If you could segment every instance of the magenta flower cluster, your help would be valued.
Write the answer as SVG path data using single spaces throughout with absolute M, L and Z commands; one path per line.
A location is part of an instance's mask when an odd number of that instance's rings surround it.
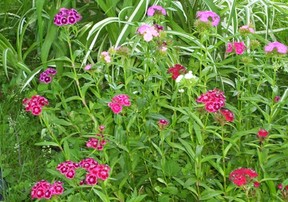
M 60 195 L 64 192 L 63 183 L 59 181 L 57 181 L 52 184 L 44 180 L 43 180 L 38 182 L 32 187 L 31 194 L 31 198 L 34 199 L 51 199 L 52 196 L 56 195 Z
M 76 23 L 82 19 L 82 16 L 74 9 L 60 8 L 59 12 L 55 15 L 54 20 L 54 24 L 58 26 L 72 25 Z
M 96 138 L 91 138 L 87 141 L 86 146 L 89 148 L 93 148 L 99 151 L 103 150 L 103 149 L 107 142 L 106 141 L 104 138 L 104 135 L 102 134 L 96 134 Z
M 131 104 L 130 100 L 128 95 L 124 94 L 120 94 L 115 96 L 112 98 L 112 101 L 108 103 L 108 105 L 115 115 L 116 114 L 117 114 L 121 112 L 124 105 L 125 106 L 130 106 Z
M 39 81 L 47 84 L 50 83 L 51 83 L 51 82 L 53 78 L 57 73 L 57 70 L 53 68 L 47 68 L 45 71 L 40 74 Z
M 73 179 L 75 177 L 77 169 L 81 168 L 87 171 L 86 175 L 85 180 L 80 182 L 80 184 L 84 184 L 85 183 L 89 185 L 93 185 L 97 184 L 97 179 L 106 180 L 109 176 L 110 167 L 107 165 L 103 164 L 99 164 L 95 159 L 91 158 L 87 158 L 85 159 L 84 159 L 78 163 L 77 163 L 70 161 L 66 161 L 59 164 L 56 169 L 67 178 L 69 179 Z
M 221 109 L 221 108 L 225 106 L 226 100 L 225 95 L 224 97 L 224 92 L 220 91 L 219 89 L 213 89 L 215 90 L 210 90 L 203 94 L 198 97 L 196 101 L 199 103 L 203 103 L 205 104 L 205 108 L 207 112 L 216 112 Z
M 31 99 L 27 98 L 23 99 L 22 103 L 24 106 L 26 111 L 30 111 L 33 115 L 37 116 L 41 114 L 42 110 L 43 107 L 48 105 L 49 103 L 47 99 L 46 98 L 39 95 L 35 95 L 30 98 Z

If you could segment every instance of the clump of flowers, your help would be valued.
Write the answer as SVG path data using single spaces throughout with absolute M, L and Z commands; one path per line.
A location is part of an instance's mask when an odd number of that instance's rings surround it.
M 107 63 L 111 63 L 111 58 L 109 52 L 105 51 L 101 52 L 101 56 L 100 54 L 102 60 L 103 60 Z
M 109 166 L 104 164 L 100 164 L 95 160 L 92 158 L 85 158 L 87 159 L 83 159 L 80 163 L 80 166 L 88 172 L 86 175 L 85 180 L 84 182 L 89 185 L 93 185 L 97 184 L 98 180 L 99 179 L 104 180 L 108 179 L 110 170 L 110 168 Z
M 230 173 L 229 178 L 235 185 L 240 187 L 241 186 L 247 185 L 250 181 L 258 176 L 257 172 L 249 168 L 238 168 Z
M 251 27 L 248 25 L 244 25 L 239 28 L 239 32 L 244 35 L 250 34 L 251 33 L 255 33 L 255 30 Z
M 177 83 L 181 82 L 183 78 L 186 80 L 190 80 L 197 81 L 198 79 L 198 77 L 194 76 L 196 75 L 193 75 L 192 71 L 189 71 L 189 72 L 185 74 L 186 75 L 181 74 L 176 78 L 175 82 Z
M 220 112 L 223 117 L 224 117 L 227 122 L 233 122 L 235 118 L 234 115 L 234 113 L 228 109 L 223 108 L 219 110 L 221 111 Z
M 179 74 L 185 74 L 187 71 L 185 67 L 179 64 L 175 64 L 174 66 L 169 68 L 168 70 L 169 71 L 167 72 L 172 74 L 172 79 L 175 80 L 181 75 Z
M 203 94 L 198 97 L 196 101 L 199 103 L 201 103 L 205 104 L 205 108 L 207 112 L 216 112 L 220 110 L 221 108 L 225 106 L 226 99 L 223 92 L 218 89 L 213 89 L 215 90 L 210 90 Z
M 106 141 L 104 138 L 104 135 L 102 134 L 96 134 L 96 138 L 91 138 L 87 141 L 86 146 L 89 148 L 93 148 L 100 151 L 103 150 L 103 149 L 107 142 Z
M 143 36 L 143 39 L 147 42 L 151 41 L 154 37 L 158 37 L 159 35 L 159 33 L 155 27 L 156 26 L 152 26 L 147 24 L 144 24 L 140 26 L 137 30 L 138 33 Z
M 244 52 L 246 48 L 245 44 L 243 43 L 245 42 L 234 42 L 232 43 L 230 42 L 227 44 L 226 53 L 229 53 L 234 52 L 238 55 L 242 55 Z
M 22 103 L 24 106 L 26 111 L 30 111 L 33 115 L 37 116 L 41 114 L 42 110 L 43 107 L 48 105 L 49 103 L 47 99 L 46 98 L 39 95 L 35 95 L 30 98 L 31 99 L 27 98 L 23 99 Z
M 74 178 L 76 173 L 76 169 L 79 168 L 79 164 L 71 161 L 67 161 L 63 162 L 59 164 L 58 165 L 56 169 L 62 174 L 66 176 L 66 178 L 71 179 L 73 179 Z
M 264 48 L 265 52 L 268 53 L 273 53 L 286 54 L 288 49 L 287 46 L 279 42 L 275 41 L 276 42 L 271 42 L 267 45 Z
M 60 195 L 64 192 L 63 183 L 59 181 L 57 181 L 52 184 L 44 180 L 42 180 L 38 182 L 32 187 L 31 194 L 31 198 L 34 199 L 49 199 L 53 196 L 56 195 Z
M 125 106 L 130 106 L 131 104 L 130 100 L 128 95 L 124 94 L 120 94 L 118 95 L 117 95 L 113 97 L 111 102 L 108 103 L 109 108 L 110 107 L 114 114 L 117 114 L 121 112 L 124 105 Z
M 51 83 L 51 82 L 53 78 L 57 73 L 57 70 L 53 68 L 48 68 L 43 72 L 41 73 L 39 78 L 40 82 L 47 83 L 45 84 Z
M 207 24 L 211 25 L 210 24 L 215 27 L 219 24 L 220 20 L 220 16 L 215 13 L 212 11 L 198 11 L 196 14 L 196 16 L 200 22 L 205 22 L 203 23 Z
M 147 15 L 151 17 L 151 16 L 158 15 L 166 15 L 166 11 L 162 6 L 156 5 L 152 5 L 154 6 L 149 7 L 147 11 Z
M 82 19 L 82 16 L 74 9 L 60 8 L 59 12 L 55 15 L 54 20 L 54 24 L 58 26 L 72 25 L 76 23 Z

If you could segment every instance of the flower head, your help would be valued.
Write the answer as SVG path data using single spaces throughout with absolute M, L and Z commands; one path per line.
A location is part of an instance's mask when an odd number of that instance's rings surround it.
M 168 70 L 169 71 L 167 72 L 172 74 L 172 79 L 175 80 L 177 79 L 180 74 L 185 74 L 187 71 L 185 67 L 179 64 L 175 64 L 174 66 L 169 68 Z
M 238 186 L 242 186 L 248 184 L 251 180 L 252 179 L 257 177 L 259 175 L 254 170 L 247 168 L 238 168 L 230 173 L 229 178 L 234 184 Z
M 276 103 L 280 101 L 281 97 L 279 96 L 275 96 L 274 99 L 275 104 Z
M 248 25 L 244 25 L 239 28 L 240 33 L 244 34 L 245 35 L 252 33 L 255 33 L 255 30 L 251 27 Z
M 147 24 L 144 24 L 140 26 L 137 30 L 138 33 L 143 36 L 143 39 L 147 42 L 151 41 L 154 38 L 152 37 L 157 37 L 159 36 L 159 32 L 156 30 L 155 26 L 151 26 Z
M 101 54 L 101 59 L 105 61 L 106 63 L 110 63 L 111 62 L 111 58 L 109 52 L 105 51 L 104 50 Z
M 78 167 L 79 169 L 79 164 L 71 161 L 66 161 L 64 162 L 63 162 L 59 164 L 58 165 L 56 169 L 62 174 L 66 176 L 66 178 L 71 179 L 73 179 L 74 178 L 76 173 L 75 171 Z
M 220 20 L 220 19 L 219 15 L 218 15 L 212 11 L 198 11 L 196 15 L 198 19 L 202 22 L 211 23 L 213 27 L 214 26 L 217 26 L 219 24 Z
M 154 16 L 156 14 L 162 15 L 166 15 L 166 10 L 162 7 L 158 5 L 154 5 L 150 7 L 149 7 L 147 11 L 147 15 L 150 16 Z
M 41 73 L 39 78 L 40 82 L 46 83 L 47 84 L 52 82 L 53 77 L 57 74 L 57 70 L 53 68 L 48 68 L 43 72 Z
M 42 110 L 43 107 L 48 105 L 49 103 L 47 99 L 46 98 L 39 95 L 35 95 L 30 98 L 31 99 L 27 98 L 23 99 L 22 103 L 24 106 L 26 111 L 30 111 L 33 115 L 37 116 L 41 114 Z
M 32 187 L 31 194 L 31 198 L 34 199 L 49 199 L 54 195 L 60 195 L 64 192 L 63 183 L 59 181 L 55 182 L 52 184 L 44 180 L 42 180 L 38 182 Z
M 97 133 L 96 138 L 91 138 L 87 141 L 86 146 L 89 148 L 93 148 L 99 151 L 103 150 L 103 149 L 107 142 L 106 141 L 104 138 L 103 134 L 98 134 Z
M 234 118 L 234 113 L 228 109 L 226 109 L 222 108 L 221 110 L 220 108 L 220 112 L 223 116 L 227 122 L 233 122 L 235 117 Z
M 169 123 L 166 119 L 161 119 L 158 121 L 158 125 L 160 129 L 164 129 Z
M 267 137 L 269 133 L 267 130 L 263 129 L 259 129 L 259 130 L 257 134 L 258 138 L 262 139 Z
M 54 20 L 54 24 L 58 26 L 72 25 L 76 23 L 82 19 L 82 16 L 74 9 L 60 8 L 59 12 L 55 15 Z
M 226 53 L 230 53 L 234 51 L 236 51 L 234 52 L 238 55 L 242 55 L 244 52 L 246 48 L 246 47 L 244 43 L 245 42 L 232 42 L 234 43 L 228 42 L 230 43 L 227 43 Z
M 207 112 L 216 112 L 221 109 L 225 105 L 226 99 L 223 92 L 217 89 L 213 89 L 215 90 L 210 90 L 203 94 L 198 97 L 196 101 L 199 103 L 203 103 L 205 104 L 205 108 Z
M 124 105 L 125 106 L 130 106 L 131 104 L 130 100 L 128 95 L 124 94 L 119 94 L 121 95 L 117 95 L 113 97 L 111 102 L 108 103 L 108 105 L 115 115 L 116 114 L 117 114 L 121 112 Z
M 286 54 L 288 49 L 287 46 L 279 42 L 275 41 L 276 42 L 271 42 L 267 45 L 264 48 L 264 49 L 266 53 L 270 53 L 275 52 L 281 54 Z

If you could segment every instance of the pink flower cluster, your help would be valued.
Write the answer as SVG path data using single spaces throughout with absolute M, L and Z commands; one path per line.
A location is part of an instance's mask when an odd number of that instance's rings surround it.
M 255 30 L 251 27 L 248 25 L 244 25 L 239 28 L 240 33 L 247 34 L 251 33 L 255 33 Z
M 244 52 L 246 48 L 245 44 L 243 43 L 245 42 L 232 42 L 234 43 L 229 42 L 227 45 L 226 53 L 230 53 L 234 51 L 237 55 L 242 55 Z
M 107 165 L 103 164 L 99 164 L 95 159 L 91 158 L 86 158 L 77 163 L 70 161 L 68 161 L 61 163 L 57 166 L 57 170 L 61 172 L 60 173 L 64 175 L 69 179 L 70 179 L 74 178 L 76 173 L 76 169 L 81 168 L 87 171 L 88 173 L 86 174 L 85 181 L 81 181 L 80 184 L 84 184 L 85 183 L 89 185 L 93 185 L 97 184 L 98 180 L 98 179 L 105 180 L 109 177 L 110 167 Z
M 174 80 L 178 79 L 177 78 L 180 74 L 184 74 L 188 72 L 187 71 L 185 67 L 179 64 L 175 64 L 174 66 L 169 68 L 168 70 L 169 71 L 167 72 L 172 74 L 172 79 Z
M 142 35 L 144 40 L 147 42 L 151 41 L 154 37 L 158 37 L 159 35 L 159 33 L 156 27 L 154 26 L 152 26 L 148 24 L 144 24 L 140 26 L 137 30 L 138 33 Z
M 80 163 L 81 168 L 85 169 L 88 173 L 86 175 L 85 179 L 85 183 L 89 185 L 93 185 L 97 184 L 98 180 L 99 179 L 104 180 L 108 179 L 110 170 L 110 168 L 109 166 L 104 164 L 100 164 L 92 158 L 87 158 L 83 160 Z M 83 182 L 80 183 L 83 184 Z
M 131 104 L 130 99 L 129 101 L 129 96 L 125 94 L 121 94 L 117 95 L 113 97 L 111 102 L 108 103 L 109 108 L 110 107 L 114 114 L 117 114 L 121 112 L 124 105 L 125 106 L 130 106 Z
M 54 24 L 58 26 L 71 25 L 75 24 L 76 23 L 81 20 L 82 16 L 74 9 L 60 8 L 60 11 L 55 15 L 54 20 Z
M 218 15 L 212 11 L 198 11 L 196 14 L 196 16 L 201 22 L 210 23 L 213 25 L 211 26 L 217 26 L 219 24 L 220 20 L 220 19 L 219 15 Z
M 97 138 L 91 138 L 87 141 L 86 146 L 89 148 L 93 148 L 100 151 L 104 149 L 103 148 L 106 144 L 107 143 L 105 139 L 104 138 L 103 134 L 96 134 Z
M 105 61 L 107 63 L 111 63 L 111 58 L 109 52 L 105 51 L 104 51 L 102 52 L 101 53 L 101 59 Z
M 198 97 L 196 101 L 199 103 L 203 103 L 205 104 L 205 108 L 207 112 L 216 112 L 221 109 L 225 105 L 226 99 L 223 92 L 218 89 L 213 89 L 215 90 L 210 90 L 203 94 Z M 223 113 L 227 113 L 227 114 L 229 113 L 225 112 Z
M 48 105 L 49 103 L 47 99 L 46 98 L 39 95 L 35 95 L 30 98 L 31 99 L 25 98 L 23 99 L 22 103 L 24 106 L 26 111 L 30 111 L 33 115 L 37 116 L 41 114 L 42 110 L 43 107 Z
M 276 42 L 271 42 L 267 45 L 264 48 L 265 52 L 268 53 L 276 52 L 280 54 L 286 54 L 288 50 L 288 47 L 285 45 L 279 42 L 275 41 Z
M 251 169 L 247 168 L 240 168 L 235 170 L 230 173 L 229 178 L 234 184 L 238 186 L 242 186 L 248 184 L 251 180 L 252 179 L 257 177 L 258 176 L 257 172 Z
M 57 181 L 52 184 L 44 180 L 41 181 L 37 182 L 32 188 L 31 194 L 31 198 L 34 199 L 49 199 L 54 195 L 60 195 L 64 192 L 63 183 L 59 181 Z
M 79 168 L 80 165 L 77 163 L 70 161 L 66 161 L 64 162 L 63 162 L 59 164 L 58 165 L 56 169 L 62 174 L 66 176 L 66 178 L 71 179 L 73 179 L 74 178 L 76 173 L 76 169 Z
M 155 15 L 156 14 L 162 15 L 166 15 L 166 10 L 162 7 L 158 5 L 154 5 L 150 7 L 149 7 L 147 11 L 147 15 L 150 16 L 150 17 Z
M 54 75 L 55 76 L 57 72 L 57 70 L 53 68 L 48 68 L 43 72 L 41 73 L 39 78 L 40 82 L 46 83 L 47 84 L 51 82 Z

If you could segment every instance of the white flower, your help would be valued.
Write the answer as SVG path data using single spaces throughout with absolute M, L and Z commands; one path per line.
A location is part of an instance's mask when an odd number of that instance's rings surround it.
M 183 75 L 179 75 L 176 79 L 175 82 L 178 83 L 185 77 Z
M 179 89 L 178 92 L 183 93 L 184 93 L 184 89 Z
M 184 78 L 187 79 L 196 79 L 197 77 L 191 73 L 193 72 L 191 71 L 190 71 L 186 74 L 185 74 Z

